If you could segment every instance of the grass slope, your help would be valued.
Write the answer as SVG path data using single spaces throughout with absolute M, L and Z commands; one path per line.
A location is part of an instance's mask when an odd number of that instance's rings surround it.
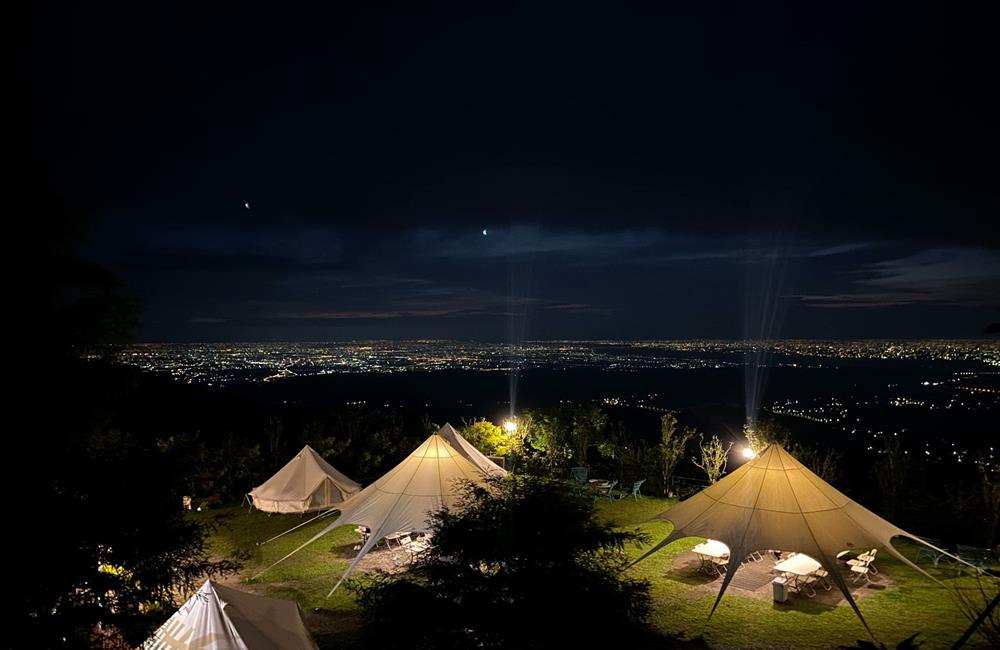
M 301 529 L 260 547 L 256 544 L 308 519 L 292 515 L 270 516 L 233 507 L 194 515 L 217 526 L 209 541 L 211 553 L 225 557 L 242 556 L 246 566 L 239 579 L 244 583 L 243 588 L 266 595 L 295 600 L 301 605 L 321 647 L 351 647 L 358 643 L 363 622 L 350 592 L 342 588 L 328 598 L 327 594 L 346 568 L 358 538 L 351 525 L 338 528 L 253 581 L 249 579 L 306 541 L 329 523 L 329 519 L 304 525 Z M 711 621 L 706 620 L 715 597 L 667 575 L 675 558 L 701 540 L 689 539 L 676 542 L 629 570 L 651 581 L 654 603 L 651 624 L 661 632 L 685 639 L 702 638 L 711 648 L 831 648 L 868 637 L 862 625 L 847 604 L 832 608 L 794 596 L 792 605 L 779 606 L 729 591 Z M 895 578 L 897 587 L 875 593 L 858 604 L 878 639 L 891 645 L 918 631 L 927 649 L 950 647 L 968 625 L 948 590 L 889 557 L 881 558 L 878 564 Z M 649 520 L 672 505 L 673 501 L 646 497 L 639 500 L 597 501 L 598 516 L 623 527 L 643 529 L 656 543 L 671 531 L 670 523 Z M 972 578 L 955 579 L 950 569 L 933 573 L 950 587 L 974 587 Z M 900 546 L 905 555 L 913 557 L 913 547 Z M 629 550 L 637 557 L 644 549 L 634 548 Z M 975 638 L 968 647 L 977 647 Z

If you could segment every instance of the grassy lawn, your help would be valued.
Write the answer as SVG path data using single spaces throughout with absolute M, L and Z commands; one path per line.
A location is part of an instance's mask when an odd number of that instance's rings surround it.
M 216 531 L 209 537 L 209 552 L 222 557 L 241 557 L 245 566 L 238 579 L 241 588 L 268 596 L 293 600 L 299 603 L 306 615 L 306 621 L 321 647 L 341 648 L 356 646 L 362 621 L 356 604 L 350 592 L 341 588 L 329 597 L 327 595 L 354 556 L 353 547 L 359 538 L 352 526 L 339 527 L 253 581 L 254 576 L 309 539 L 333 520 L 328 518 L 311 523 L 294 532 L 261 546 L 257 544 L 308 520 L 312 516 L 272 515 L 235 507 L 199 513 L 193 515 L 213 523 Z
M 664 633 L 690 639 L 701 637 L 711 648 L 831 648 L 868 637 L 862 625 L 846 602 L 833 608 L 794 596 L 792 604 L 780 605 L 748 597 L 730 587 L 711 622 L 706 619 L 715 597 L 677 579 L 677 573 L 671 571 L 674 559 L 701 540 L 689 539 L 674 543 L 630 570 L 652 582 L 654 603 L 651 624 Z M 302 607 L 321 647 L 349 647 L 356 644 L 362 622 L 350 592 L 342 588 L 327 599 L 327 594 L 346 567 L 358 537 L 351 526 L 342 526 L 242 588 L 267 595 L 296 600 Z M 951 647 L 968 625 L 948 590 L 888 557 L 880 557 L 878 566 L 893 576 L 897 586 L 871 594 L 858 604 L 878 639 L 890 646 L 917 631 L 928 649 Z M 306 520 L 294 515 L 271 516 L 232 507 L 194 515 L 219 524 L 210 541 L 210 552 L 226 557 L 242 552 L 246 559 L 242 582 L 288 553 L 324 527 L 329 520 L 315 522 L 260 548 L 255 544 Z M 623 527 L 638 527 L 650 535 L 654 543 L 669 534 L 670 523 L 648 520 L 668 507 L 671 501 L 646 497 L 640 500 L 598 501 L 598 515 Z M 974 587 L 973 578 L 955 579 L 949 570 L 934 573 L 948 586 Z M 900 549 L 911 558 L 916 550 L 904 545 Z M 977 639 L 967 647 L 986 647 Z M 642 548 L 629 551 L 638 556 Z

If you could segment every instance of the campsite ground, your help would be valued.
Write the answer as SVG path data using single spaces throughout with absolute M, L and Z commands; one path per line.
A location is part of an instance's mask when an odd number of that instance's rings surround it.
M 702 638 L 710 648 L 831 648 L 867 637 L 865 630 L 845 601 L 832 605 L 830 596 L 809 599 L 792 593 L 789 603 L 778 606 L 769 600 L 731 587 L 711 621 L 706 620 L 719 585 L 692 570 L 690 549 L 700 540 L 686 539 L 672 544 L 630 570 L 651 581 L 654 603 L 651 622 L 658 631 L 680 638 Z M 342 588 L 328 598 L 328 592 L 345 569 L 359 538 L 352 525 L 340 527 L 256 579 L 251 578 L 320 531 L 330 520 L 311 523 L 262 547 L 256 544 L 308 519 L 294 515 L 268 515 L 236 508 L 225 508 L 193 515 L 217 523 L 209 542 L 211 553 L 226 557 L 242 557 L 246 566 L 240 574 L 225 580 L 250 591 L 298 601 L 321 647 L 348 648 L 359 644 L 363 622 L 350 592 Z M 884 588 L 866 588 L 858 604 L 878 639 L 891 645 L 918 631 L 927 649 L 950 647 L 968 625 L 948 588 L 931 581 L 891 558 L 878 561 Z M 646 497 L 640 500 L 598 501 L 598 514 L 623 527 L 643 529 L 656 541 L 670 533 L 670 523 L 649 520 L 667 508 L 671 501 Z M 930 569 L 947 587 L 974 588 L 973 578 L 955 579 L 952 569 Z M 392 551 L 379 550 L 368 562 L 373 566 L 394 567 Z M 901 545 L 904 556 L 913 557 L 914 548 Z M 631 549 L 637 556 L 642 549 Z

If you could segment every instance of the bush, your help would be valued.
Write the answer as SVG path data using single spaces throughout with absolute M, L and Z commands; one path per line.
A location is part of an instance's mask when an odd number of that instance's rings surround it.
M 593 498 L 577 496 L 562 481 L 523 476 L 491 480 L 484 486 L 465 484 L 461 507 L 434 514 L 434 546 L 407 572 L 393 577 L 377 573 L 350 582 L 368 619 L 378 647 L 422 647 L 513 648 L 626 643 L 646 631 L 643 622 L 650 609 L 649 582 L 623 576 L 628 560 L 624 545 L 648 541 L 637 531 L 618 531 L 595 520 Z

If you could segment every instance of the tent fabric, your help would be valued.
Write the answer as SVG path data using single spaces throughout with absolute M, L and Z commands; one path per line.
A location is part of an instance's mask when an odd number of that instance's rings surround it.
M 267 481 L 253 489 L 249 494 L 254 506 L 263 511 L 273 513 L 303 513 L 328 509 L 337 505 L 361 490 L 361 485 L 342 474 L 325 460 L 307 444 L 301 451 Z
M 437 431 L 437 435 L 441 436 L 457 451 L 485 474 L 493 476 L 506 476 L 507 472 L 475 447 L 450 425 L 447 423 Z
M 487 476 L 453 447 L 441 435 L 432 434 L 404 460 L 380 478 L 340 506 L 341 514 L 336 520 L 299 547 L 277 562 L 279 563 L 339 526 L 347 524 L 366 526 L 370 531 L 370 535 L 331 592 L 337 588 L 356 567 L 361 558 L 386 536 L 398 532 L 431 532 L 431 513 L 444 507 L 455 507 L 460 499 L 459 480 L 482 484 Z
M 640 561 L 673 541 L 686 537 L 704 537 L 718 540 L 730 547 L 732 559 L 714 606 L 714 611 L 738 569 L 739 561 L 754 550 L 776 549 L 806 553 L 818 561 L 864 623 L 863 618 L 837 566 L 836 553 L 851 548 L 880 548 L 926 576 L 931 577 L 895 550 L 889 541 L 894 537 L 903 536 L 922 544 L 926 543 L 862 507 L 818 477 L 779 445 L 770 445 L 758 456 L 724 478 L 661 514 L 658 518 L 671 521 L 675 526 L 670 535 L 642 556 Z
M 201 588 L 186 602 L 141 646 L 142 650 L 317 650 L 317 646 L 302 619 L 302 612 L 297 604 L 290 601 L 270 598 L 241 591 L 207 580 Z

